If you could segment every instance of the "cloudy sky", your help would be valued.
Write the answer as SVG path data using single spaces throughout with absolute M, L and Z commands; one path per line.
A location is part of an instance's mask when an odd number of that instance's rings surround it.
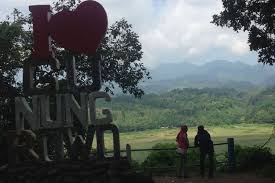
M 210 23 L 212 15 L 222 10 L 221 0 L 98 0 L 105 8 L 107 12 L 110 24 L 124 17 L 133 25 L 133 29 L 139 34 L 144 53 L 143 61 L 147 67 L 153 68 L 162 63 L 181 62 L 190 62 L 196 64 L 200 64 L 214 60 L 220 60 L 239 61 L 251 64 L 257 64 L 257 57 L 256 53 L 250 52 L 247 42 L 247 33 L 236 33 L 229 29 L 217 27 Z M 14 7 L 26 13 L 28 12 L 28 6 L 32 4 L 51 4 L 52 0 L 0 0 L 0 20 L 2 20 L 11 12 Z

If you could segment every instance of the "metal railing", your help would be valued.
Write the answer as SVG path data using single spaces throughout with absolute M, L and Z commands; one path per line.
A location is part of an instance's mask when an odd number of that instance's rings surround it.
M 218 164 L 222 164 L 226 163 L 227 164 L 230 171 L 232 171 L 235 169 L 236 165 L 235 161 L 234 142 L 234 138 L 229 138 L 228 137 L 227 142 L 213 144 L 215 148 L 215 146 L 227 145 L 227 151 L 228 155 L 227 160 L 226 162 L 217 162 Z M 161 151 L 176 151 L 176 148 L 150 148 L 136 149 L 132 149 L 130 145 L 128 144 L 126 145 L 126 149 L 119 151 L 125 153 L 126 151 L 126 157 L 129 162 L 133 161 L 132 160 L 132 152 L 142 152 Z M 177 167 L 173 166 L 168 166 L 170 167 L 146 167 L 146 169 L 174 169 Z M 108 154 L 109 153 L 113 153 L 113 151 L 107 151 L 104 153 Z M 188 148 L 195 148 L 195 146 L 191 146 Z M 200 166 L 198 165 L 192 165 L 195 166 Z

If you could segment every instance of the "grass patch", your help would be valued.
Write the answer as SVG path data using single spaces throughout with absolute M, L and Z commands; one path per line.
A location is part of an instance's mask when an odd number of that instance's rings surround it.
M 235 140 L 235 144 L 238 144 L 247 146 L 260 145 L 264 144 L 266 140 L 270 137 L 272 131 L 273 125 L 267 124 L 242 124 L 238 125 L 214 126 L 205 127 L 210 133 L 214 142 L 217 143 L 226 142 L 228 137 L 233 137 Z M 179 129 L 174 129 L 158 129 L 135 132 L 120 133 L 121 149 L 125 149 L 126 144 L 130 144 L 133 149 L 148 148 L 152 148 L 155 144 L 160 143 L 175 143 L 175 139 Z M 133 159 L 139 161 L 143 161 L 150 152 L 133 152 Z M 197 130 L 195 127 L 190 127 L 188 133 L 190 143 L 192 146 Z M 107 149 L 112 149 L 112 140 L 110 134 L 106 134 L 105 140 Z M 215 146 L 215 153 L 221 153 L 227 151 L 227 145 L 221 146 Z M 275 138 L 266 146 L 271 148 L 273 153 L 275 153 Z

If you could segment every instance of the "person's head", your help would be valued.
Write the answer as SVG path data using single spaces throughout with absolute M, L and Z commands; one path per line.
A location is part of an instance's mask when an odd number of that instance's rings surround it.
M 205 131 L 204 130 L 204 126 L 203 125 L 199 125 L 198 128 L 198 133 Z
M 188 129 L 187 125 L 182 125 L 181 128 L 182 131 L 187 132 L 188 130 Z

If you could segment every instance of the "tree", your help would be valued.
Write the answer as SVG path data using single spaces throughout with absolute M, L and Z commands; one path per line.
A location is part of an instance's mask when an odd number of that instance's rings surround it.
M 121 19 L 110 26 L 104 39 L 98 51 L 102 56 L 103 60 L 102 65 L 102 79 L 105 84 L 105 91 L 113 93 L 112 89 L 114 89 L 114 83 L 118 84 L 124 93 L 129 92 L 129 93 L 139 97 L 143 95 L 144 93 L 142 89 L 138 88 L 138 84 L 144 77 L 148 79 L 150 78 L 149 73 L 144 66 L 140 61 L 142 57 L 142 47 L 138 39 L 138 35 L 132 31 L 132 26 L 125 19 Z M 92 76 L 92 72 L 91 65 L 87 65 L 87 57 L 79 57 L 76 61 L 78 73 L 78 78 L 81 78 L 80 82 L 88 84 L 91 80 Z
M 103 59 L 101 64 L 102 68 L 102 81 L 104 85 L 104 90 L 113 94 L 116 86 L 118 86 L 125 93 L 133 94 L 134 96 L 139 97 L 144 94 L 143 90 L 139 88 L 138 83 L 144 79 L 150 79 L 150 76 L 144 65 L 141 61 L 143 53 L 141 44 L 139 41 L 138 36 L 132 29 L 132 25 L 128 23 L 125 19 L 121 19 L 110 26 L 97 52 L 102 55 Z M 32 47 L 32 30 L 27 28 L 31 28 L 31 16 L 25 16 L 17 10 L 15 9 L 12 15 L 13 20 L 9 19 L 0 23 L 0 36 L 1 40 L 0 49 L 0 69 L 2 76 L 10 85 L 14 85 L 16 81 L 15 77 L 19 68 L 22 68 L 23 60 L 27 58 L 30 55 Z M 79 85 L 86 85 L 92 83 L 92 63 L 89 62 L 86 55 L 75 55 L 78 79 Z M 54 4 L 54 10 L 59 11 L 63 9 L 73 9 L 81 2 L 78 0 L 58 0 L 52 4 Z M 60 48 L 55 43 L 56 49 L 56 54 L 61 63 L 61 71 L 57 73 L 63 77 L 65 75 L 64 68 L 64 62 L 71 54 L 67 51 Z M 41 80 L 47 76 L 41 67 L 36 71 Z
M 25 41 L 27 38 L 27 31 L 24 31 L 23 27 L 24 25 L 25 20 L 23 16 L 16 8 L 12 14 L 14 18 L 11 22 L 10 18 L 9 17 L 7 21 L 0 22 L 0 74 L 1 72 L 0 78 L 1 82 L 5 82 L 11 85 L 17 84 L 16 83 L 15 76 L 18 71 L 22 66 L 22 61 L 26 58 L 26 54 L 28 54 L 28 48 L 26 43 L 25 45 Z
M 22 61 L 27 55 L 27 44 L 24 44 L 27 35 L 27 31 L 24 31 L 23 26 L 25 21 L 21 13 L 15 9 L 13 13 L 13 20 L 11 21 L 9 17 L 7 21 L 0 22 L 0 83 L 0 130 L 9 129 L 14 128 L 14 123 L 11 121 L 14 121 L 14 98 L 20 91 L 20 84 L 16 81 L 16 77 L 15 77 L 19 70 L 22 66 Z
M 217 14 L 213 15 L 213 19 L 211 23 L 213 23 L 218 26 L 225 27 L 233 28 L 234 31 L 247 31 L 249 34 L 248 41 L 251 51 L 257 51 L 259 59 L 258 61 L 263 63 L 273 65 L 275 62 L 275 1 L 273 0 L 222 0 L 224 10 Z

